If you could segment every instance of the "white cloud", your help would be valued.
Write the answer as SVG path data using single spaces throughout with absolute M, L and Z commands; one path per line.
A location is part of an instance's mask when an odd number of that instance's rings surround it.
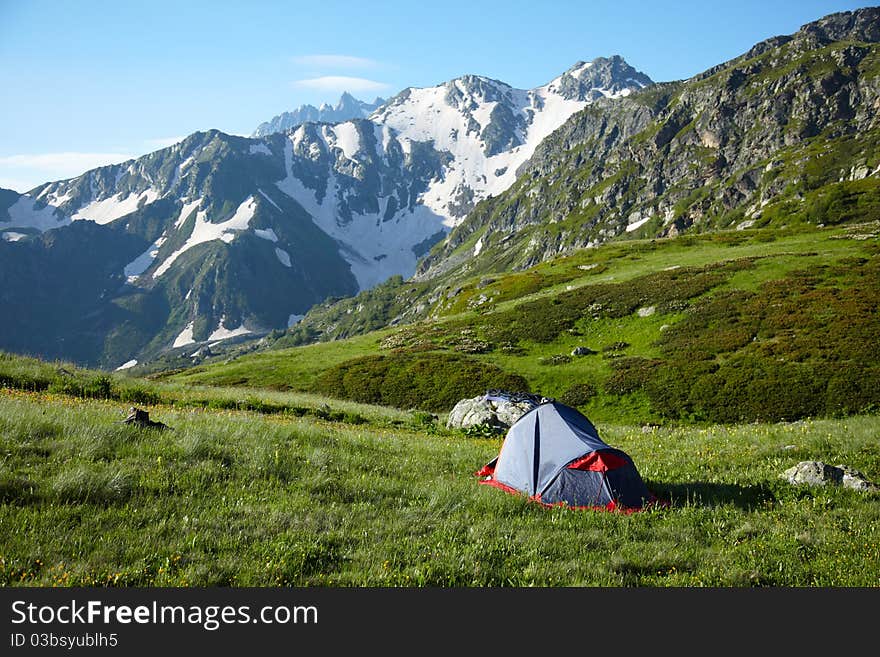
M 347 55 L 329 54 L 319 55 L 318 54 L 297 56 L 292 58 L 293 62 L 300 65 L 305 66 L 321 68 L 374 68 L 378 66 L 378 62 L 367 58 Z
M 388 89 L 389 85 L 385 83 L 358 77 L 340 76 L 323 76 L 321 77 L 298 80 L 293 83 L 295 86 L 322 91 L 336 91 L 340 92 L 345 91 L 353 92 L 366 91 L 380 91 Z

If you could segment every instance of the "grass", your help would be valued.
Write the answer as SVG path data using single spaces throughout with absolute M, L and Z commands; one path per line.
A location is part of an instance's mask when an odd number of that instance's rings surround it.
M 880 454 L 875 443 L 880 421 L 876 416 L 779 424 L 654 428 L 648 433 L 637 426 L 598 425 L 606 441 L 629 452 L 650 488 L 671 501 L 671 507 L 632 515 L 547 509 L 478 484 L 472 473 L 497 453 L 501 440 L 360 425 L 232 410 L 153 408 L 153 415 L 174 428 L 163 432 L 121 425 L 126 409 L 117 402 L 5 390 L 0 398 L 0 536 L 0 583 L 7 586 L 547 586 L 877 586 L 880 582 L 880 511 L 876 497 L 838 488 L 794 488 L 778 475 L 799 460 L 815 459 L 851 465 L 875 480 L 880 478 Z

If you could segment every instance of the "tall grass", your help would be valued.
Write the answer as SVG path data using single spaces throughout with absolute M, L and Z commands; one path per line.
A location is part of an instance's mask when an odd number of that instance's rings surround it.
M 0 399 L 0 579 L 2 585 L 461 586 L 880 586 L 880 508 L 877 497 L 841 488 L 795 488 L 782 481 L 780 472 L 803 459 L 849 464 L 875 480 L 880 479 L 880 453 L 876 441 L 880 420 L 875 416 L 791 423 L 643 429 L 637 426 L 598 425 L 606 441 L 629 452 L 649 487 L 672 503 L 668 508 L 629 515 L 544 508 L 478 483 L 472 473 L 497 453 L 502 440 L 423 433 L 403 427 L 361 425 L 234 410 L 156 408 L 154 416 L 174 428 L 161 432 L 119 424 L 127 409 L 118 402 L 45 395 L 5 393 Z

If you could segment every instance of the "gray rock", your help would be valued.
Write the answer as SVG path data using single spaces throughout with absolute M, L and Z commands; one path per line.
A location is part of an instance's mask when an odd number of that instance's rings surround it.
M 594 354 L 597 352 L 587 347 L 581 346 L 577 346 L 572 350 L 571 355 L 574 356 L 584 356 Z
M 864 474 L 855 469 L 845 465 L 832 466 L 819 461 L 803 461 L 785 471 L 781 476 L 793 485 L 825 486 L 829 484 L 841 486 L 865 492 L 875 492 L 880 491 L 880 486 L 868 481 Z
M 495 408 L 496 417 L 499 423 L 508 428 L 514 424 L 521 417 L 532 408 L 529 404 L 509 402 L 490 402 Z
M 837 485 L 842 484 L 843 472 L 839 469 L 819 461 L 803 461 L 784 472 L 782 476 L 792 485 L 800 485 L 823 486 L 829 483 Z
M 508 428 L 533 407 L 527 403 L 503 401 L 487 401 L 483 395 L 475 398 L 460 400 L 449 414 L 446 424 L 447 428 L 462 429 L 478 426 L 488 426 L 503 430 Z
M 460 400 L 455 406 L 450 413 L 447 420 L 447 427 L 452 428 L 465 429 L 470 427 L 483 425 L 496 426 L 497 417 L 487 401 L 481 396 L 470 399 Z
M 844 487 L 866 492 L 875 492 L 880 491 L 880 486 L 867 480 L 864 474 L 855 469 L 845 465 L 839 465 L 835 466 L 843 472 L 842 481 Z

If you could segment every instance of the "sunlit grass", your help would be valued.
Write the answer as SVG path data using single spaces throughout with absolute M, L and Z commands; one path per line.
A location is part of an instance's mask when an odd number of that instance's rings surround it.
M 850 465 L 880 480 L 879 419 L 874 417 L 733 426 L 657 427 L 599 424 L 604 440 L 629 452 L 651 489 L 671 502 L 671 507 L 629 515 L 544 508 L 478 483 L 472 473 L 497 453 L 502 440 L 424 433 L 403 427 L 360 425 L 229 410 L 152 408 L 153 416 L 174 428 L 170 431 L 138 429 L 120 423 L 127 409 L 117 402 L 6 392 L 0 398 L 0 582 L 5 585 L 458 586 L 880 586 L 880 508 L 877 497 L 841 488 L 793 488 L 778 476 L 788 467 L 806 458 Z

